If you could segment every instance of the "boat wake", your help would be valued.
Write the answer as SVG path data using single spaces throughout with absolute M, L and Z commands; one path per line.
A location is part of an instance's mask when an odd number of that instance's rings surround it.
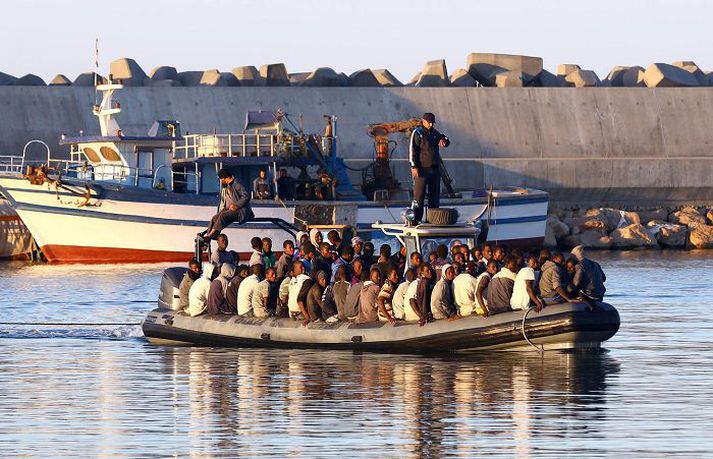
M 139 339 L 144 337 L 140 324 L 101 326 L 76 326 L 69 324 L 56 323 L 51 325 L 39 325 L 35 324 L 27 325 L 22 324 L 6 325 L 0 326 L 0 339 L 85 339 L 108 340 L 126 340 Z

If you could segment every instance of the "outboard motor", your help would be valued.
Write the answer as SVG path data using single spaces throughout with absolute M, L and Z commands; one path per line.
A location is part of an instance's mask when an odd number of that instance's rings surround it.
M 173 267 L 165 270 L 162 275 L 158 300 L 158 306 L 161 308 L 176 310 L 180 310 L 180 298 L 179 287 L 182 279 L 188 268 L 180 267 Z

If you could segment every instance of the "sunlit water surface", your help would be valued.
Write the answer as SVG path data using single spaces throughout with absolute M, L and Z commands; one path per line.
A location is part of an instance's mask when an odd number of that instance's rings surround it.
M 162 266 L 60 266 L 0 263 L 0 303 L 4 312 L 0 329 L 0 455 L 69 456 L 291 456 L 470 457 L 478 455 L 532 456 L 669 456 L 673 454 L 697 457 L 713 456 L 713 299 L 713 253 L 639 252 L 596 255 L 607 272 L 609 300 L 620 309 L 623 327 L 600 354 L 491 353 L 472 356 L 397 356 L 340 352 L 256 350 L 152 346 L 145 342 L 137 325 L 34 326 L 12 325 L 16 322 L 137 324 L 154 303 Z

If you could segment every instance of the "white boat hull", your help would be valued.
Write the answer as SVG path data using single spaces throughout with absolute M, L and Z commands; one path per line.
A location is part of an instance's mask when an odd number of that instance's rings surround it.
M 74 193 L 46 185 L 33 185 L 20 175 L 0 175 L 0 190 L 8 198 L 49 262 L 139 262 L 184 261 L 193 254 L 195 234 L 206 228 L 211 217 L 215 213 L 217 197 L 175 194 L 151 190 L 140 191 L 114 186 L 93 185 L 90 200 L 83 197 L 84 190 L 81 186 L 73 187 Z M 490 217 L 488 240 L 511 245 L 533 246 L 541 243 L 544 237 L 548 201 L 546 193 L 535 190 L 503 193 L 494 206 L 483 218 Z M 368 232 L 375 221 L 397 222 L 401 211 L 408 203 L 396 202 L 387 205 L 371 202 L 298 202 L 283 206 L 274 202 L 253 201 L 252 206 L 257 217 L 277 218 L 293 223 L 297 206 L 318 204 L 342 209 L 333 213 L 346 215 L 345 223 L 354 224 L 358 230 Z M 271 237 L 276 250 L 280 250 L 283 241 L 293 236 L 269 223 L 249 223 L 242 226 L 233 225 L 223 231 L 229 238 L 231 248 L 241 254 L 250 254 L 250 237 Z M 443 206 L 458 207 L 462 221 L 471 221 L 483 213 L 487 206 L 484 197 L 443 202 Z

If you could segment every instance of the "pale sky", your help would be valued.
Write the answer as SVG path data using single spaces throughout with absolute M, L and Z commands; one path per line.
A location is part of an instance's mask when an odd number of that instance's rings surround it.
M 23 0 L 3 2 L 0 32 L 0 71 L 18 76 L 34 72 L 47 81 L 60 72 L 72 79 L 81 72 L 93 70 L 95 36 L 100 39 L 100 72 L 107 74 L 109 61 L 122 57 L 134 57 L 147 73 L 157 65 L 172 65 L 180 71 L 217 68 L 226 72 L 237 66 L 284 62 L 289 72 L 310 71 L 323 65 L 348 74 L 362 68 L 389 68 L 401 81 L 408 81 L 429 60 L 445 58 L 449 72 L 464 66 L 469 52 L 492 52 L 543 56 L 546 68 L 554 72 L 558 63 L 575 63 L 596 71 L 602 79 L 614 65 L 642 65 L 679 60 L 694 60 L 703 70 L 713 70 L 713 36 L 710 32 L 713 2 L 701 0 L 591 0 L 387 1 L 361 0 L 357 1 L 279 0 L 247 1 L 84 0 L 58 1 Z

